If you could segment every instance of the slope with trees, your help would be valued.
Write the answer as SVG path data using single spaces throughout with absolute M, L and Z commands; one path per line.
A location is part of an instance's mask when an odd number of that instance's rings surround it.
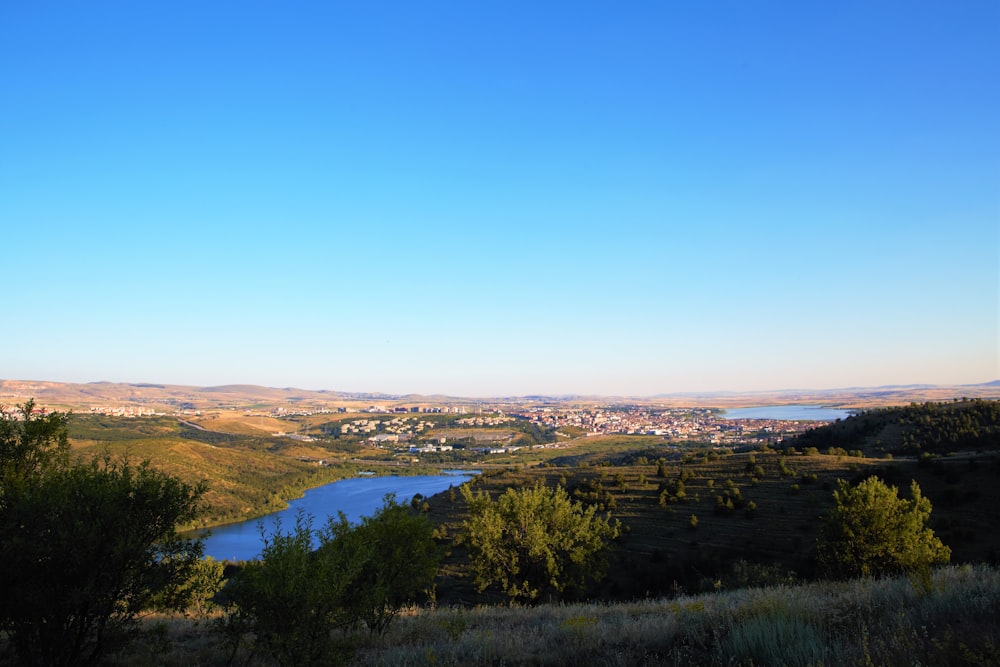
M 800 449 L 815 447 L 821 450 L 836 448 L 848 450 L 858 449 L 872 455 L 896 454 L 919 455 L 924 453 L 939 454 L 961 451 L 997 451 L 1000 447 L 1000 401 L 979 399 L 932 402 L 898 407 L 869 409 L 847 418 L 803 433 L 794 440 L 793 445 Z
M 106 452 L 118 456 L 128 455 L 150 461 L 155 468 L 195 486 L 201 479 L 209 479 L 211 483 L 204 493 L 200 511 L 188 527 L 202 527 L 251 519 L 287 507 L 286 500 L 300 495 L 306 489 L 353 474 L 352 466 L 319 466 L 286 454 L 285 448 L 295 441 L 287 439 L 226 433 L 221 431 L 201 430 L 181 424 L 175 418 L 161 417 L 130 419 L 97 415 L 69 415 L 66 422 L 69 443 L 80 458 L 101 458 Z

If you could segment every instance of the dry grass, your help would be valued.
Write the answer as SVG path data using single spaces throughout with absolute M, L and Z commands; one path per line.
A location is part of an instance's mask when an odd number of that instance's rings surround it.
M 278 432 L 295 431 L 296 425 L 288 422 L 270 417 L 257 416 L 232 415 L 223 413 L 224 414 L 212 414 L 190 420 L 209 430 L 240 435 L 268 435 Z
M 880 665 L 986 665 L 1000 662 L 1000 570 L 986 566 L 949 567 L 936 572 L 929 587 L 902 578 L 747 589 L 685 597 L 612 604 L 416 609 L 400 617 L 382 638 L 358 632 L 343 636 L 344 644 L 354 647 L 329 660 L 354 665 L 402 666 L 419 665 Z M 118 665 L 226 665 L 227 651 L 206 621 L 158 618 L 147 622 L 160 630 L 115 659 Z M 244 648 L 237 654 L 235 664 L 268 665 L 267 661 Z
M 802 586 L 744 590 L 682 598 L 607 605 L 576 605 L 511 608 L 448 609 L 421 613 L 402 619 L 384 639 L 361 648 L 356 657 L 356 665 L 491 665 L 498 664 L 565 665 L 754 664 L 781 665 L 942 664 L 961 644 L 971 664 L 982 658 L 984 665 L 1000 657 L 1000 577 L 996 570 L 970 567 L 940 571 L 930 592 L 921 593 L 906 579 L 811 584 Z

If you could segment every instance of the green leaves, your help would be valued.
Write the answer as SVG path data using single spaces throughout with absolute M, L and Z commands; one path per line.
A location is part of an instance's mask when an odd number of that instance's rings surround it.
M 471 564 L 479 591 L 495 585 L 513 600 L 535 601 L 543 595 L 552 595 L 584 586 L 587 581 L 602 578 L 606 565 L 608 544 L 620 534 L 620 522 L 611 522 L 609 516 L 600 517 L 595 506 L 587 507 L 573 501 L 562 487 L 549 488 L 539 485 L 532 488 L 509 489 L 494 502 L 484 491 L 476 494 L 463 484 L 461 491 L 472 513 L 464 526 L 464 537 L 469 547 Z
M 433 538 L 434 527 L 427 518 L 396 502 L 392 494 L 384 497 L 383 505 L 375 515 L 363 518 L 360 524 L 351 527 L 342 514 L 337 521 L 328 521 L 329 538 L 322 540 L 316 556 L 336 564 L 342 594 L 338 598 L 348 623 L 363 622 L 371 632 L 381 634 L 403 607 L 431 594 L 434 577 L 441 561 L 441 552 Z
M 273 536 L 263 536 L 262 560 L 248 563 L 238 577 L 231 580 L 227 593 L 232 603 L 227 621 L 228 631 L 236 638 L 253 631 L 257 642 L 278 664 L 287 665 L 321 664 L 331 649 L 330 630 L 343 622 L 338 613 L 341 580 L 337 576 L 337 564 L 328 557 L 320 557 L 312 552 L 313 531 L 311 519 L 300 513 L 292 531 L 285 533 L 279 527 Z M 320 542 L 325 543 L 331 539 L 331 529 L 319 530 Z
M 4 491 L 37 476 L 50 469 L 65 467 L 69 459 L 69 447 L 66 428 L 67 415 L 56 412 L 46 413 L 36 412 L 34 400 L 29 400 L 12 412 L 0 411 L 0 495 L 1 503 Z
M 135 616 L 155 602 L 163 604 L 181 600 L 176 593 L 201 555 L 201 544 L 180 538 L 174 530 L 177 524 L 194 518 L 202 487 L 191 487 L 145 464 L 133 465 L 127 460 L 106 459 L 81 466 L 56 465 L 46 454 L 58 450 L 64 421 L 27 418 L 21 424 L 21 442 L 33 442 L 25 460 L 40 462 L 27 468 L 6 467 L 3 479 L 3 499 L 0 505 L 0 574 L 0 627 L 9 633 L 19 660 L 27 664 L 76 664 L 98 659 L 102 653 L 136 635 Z
M 232 602 L 228 623 L 231 635 L 255 634 L 258 645 L 278 663 L 292 665 L 328 664 L 336 648 L 331 640 L 331 630 L 364 622 L 371 632 L 381 634 L 404 606 L 414 603 L 430 591 L 442 556 L 432 536 L 434 528 L 426 517 L 412 513 L 389 494 L 377 514 L 364 518 L 360 524 L 352 527 L 343 514 L 329 519 L 323 527 L 314 531 L 311 518 L 300 514 L 292 531 L 285 533 L 279 528 L 272 536 L 265 536 L 261 560 L 248 564 L 240 576 L 233 580 L 228 592 Z M 314 538 L 320 545 L 313 551 Z
M 876 477 L 870 477 L 853 487 L 842 479 L 834 495 L 836 506 L 824 524 L 818 544 L 818 554 L 821 567 L 827 574 L 836 577 L 873 576 L 903 572 L 913 572 L 950 561 L 951 552 L 926 525 L 932 510 L 929 500 L 923 496 L 916 482 L 911 482 L 911 500 L 900 499 L 896 487 L 889 487 Z

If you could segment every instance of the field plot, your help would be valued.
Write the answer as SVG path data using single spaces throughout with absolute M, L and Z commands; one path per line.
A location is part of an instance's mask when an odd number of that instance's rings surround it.
M 294 424 L 290 426 L 289 422 L 271 417 L 249 415 L 245 416 L 223 413 L 194 418 L 191 421 L 209 430 L 244 435 L 269 435 L 273 433 L 284 432 L 294 429 Z

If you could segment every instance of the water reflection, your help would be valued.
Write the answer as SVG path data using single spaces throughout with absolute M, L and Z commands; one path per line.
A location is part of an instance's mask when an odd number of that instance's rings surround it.
M 205 554 L 219 560 L 247 560 L 259 558 L 262 549 L 261 525 L 265 534 L 273 534 L 279 522 L 285 532 L 293 527 L 297 513 L 301 510 L 314 517 L 314 528 L 326 522 L 327 517 L 343 512 L 350 522 L 357 522 L 364 516 L 369 516 L 382 506 L 384 496 L 394 493 L 398 502 L 407 503 L 417 494 L 427 497 L 445 491 L 451 486 L 457 487 L 475 476 L 480 471 L 443 471 L 441 475 L 425 476 L 400 476 L 364 477 L 341 480 L 308 490 L 302 497 L 289 502 L 289 507 L 258 519 L 212 528 L 210 536 L 205 539 Z

